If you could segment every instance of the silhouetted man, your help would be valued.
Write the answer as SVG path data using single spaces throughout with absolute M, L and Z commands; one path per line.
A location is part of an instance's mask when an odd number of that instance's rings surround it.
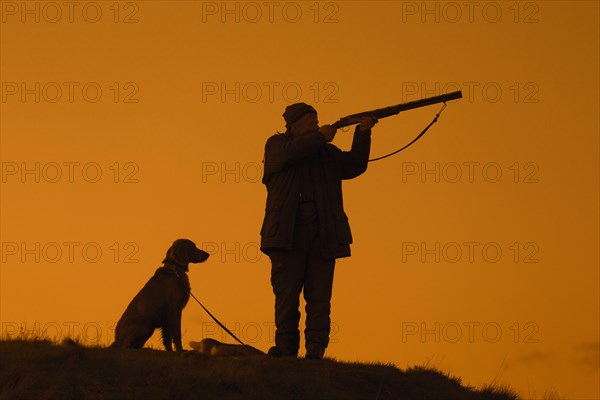
M 274 135 L 267 140 L 265 148 L 263 182 L 267 188 L 266 212 L 261 231 L 261 250 L 269 255 L 272 264 L 271 281 L 275 297 L 275 346 L 269 350 L 269 354 L 276 357 L 297 356 L 299 348 L 299 296 L 303 289 L 306 302 L 306 358 L 322 359 L 329 342 L 330 326 L 330 306 L 335 262 L 336 258 L 350 257 L 351 231 L 343 206 L 341 180 L 354 178 L 366 171 L 370 148 L 371 127 L 378 121 L 374 118 L 362 118 L 355 131 L 351 151 L 343 152 L 331 143 L 337 130 L 327 125 L 319 127 L 316 109 L 304 103 L 296 103 L 287 107 L 283 115 L 286 123 L 286 133 Z

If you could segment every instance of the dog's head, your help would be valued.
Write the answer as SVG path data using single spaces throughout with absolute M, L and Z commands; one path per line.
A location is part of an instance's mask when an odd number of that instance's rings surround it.
M 170 264 L 183 267 L 187 272 L 189 263 L 198 263 L 206 261 L 210 257 L 208 253 L 197 248 L 195 244 L 191 240 L 185 239 L 176 239 L 168 250 L 165 258 L 163 261 L 164 264 Z

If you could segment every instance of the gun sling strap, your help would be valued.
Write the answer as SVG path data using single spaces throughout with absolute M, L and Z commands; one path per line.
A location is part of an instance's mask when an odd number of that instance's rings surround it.
M 410 146 L 422 137 L 434 123 L 436 123 L 440 115 L 447 106 L 446 102 L 444 102 L 442 107 L 431 122 L 425 127 L 421 133 L 410 142 L 406 145 L 399 149 L 386 155 L 372 159 L 369 159 L 368 162 L 377 161 L 389 157 L 399 152 L 404 150 Z

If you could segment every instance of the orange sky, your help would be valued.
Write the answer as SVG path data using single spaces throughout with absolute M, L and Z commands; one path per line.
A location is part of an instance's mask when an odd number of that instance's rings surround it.
M 272 341 L 273 302 L 268 258 L 257 252 L 266 192 L 260 181 L 264 140 L 283 127 L 282 113 L 286 105 L 299 100 L 314 104 L 322 123 L 332 123 L 343 115 L 461 89 L 465 98 L 450 104 L 438 122 L 419 142 L 398 156 L 371 164 L 366 174 L 344 184 L 345 206 L 354 235 L 353 256 L 337 263 L 332 312 L 334 329 L 328 355 L 344 360 L 394 362 L 400 367 L 428 363 L 459 376 L 468 384 L 508 383 L 526 398 L 539 398 L 552 389 L 572 399 L 599 399 L 599 112 L 599 7 L 597 2 L 359 2 L 160 2 L 1 2 L 1 221 L 0 319 L 3 337 L 21 329 L 61 337 L 71 332 L 91 342 L 111 343 L 114 325 L 128 303 L 153 273 L 173 240 L 186 236 L 214 255 L 206 263 L 192 266 L 189 274 L 194 294 L 246 341 L 266 351 Z M 381 121 L 373 131 L 372 156 L 379 156 L 407 144 L 432 119 L 439 106 L 430 106 Z M 207 336 L 227 340 L 195 302 L 189 302 L 183 317 L 184 343 Z M 334 143 L 344 150 L 350 148 L 351 134 L 339 132 Z

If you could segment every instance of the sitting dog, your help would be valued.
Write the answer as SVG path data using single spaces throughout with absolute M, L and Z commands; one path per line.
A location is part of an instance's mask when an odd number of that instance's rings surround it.
M 223 343 L 213 339 L 207 338 L 199 342 L 191 341 L 189 343 L 193 350 L 205 355 L 214 356 L 267 356 L 263 352 L 249 345 L 236 345 Z
M 115 334 L 115 340 L 111 347 L 122 348 L 142 348 L 157 327 L 162 330 L 162 340 L 167 351 L 172 351 L 172 344 L 174 344 L 177 351 L 183 351 L 181 340 L 181 321 L 182 311 L 188 301 L 190 294 L 190 286 L 187 274 L 189 263 L 200 263 L 208 260 L 209 254 L 197 248 L 192 241 L 185 239 L 177 239 L 170 247 L 163 262 L 163 266 L 157 269 L 154 275 L 133 299 L 116 325 Z

